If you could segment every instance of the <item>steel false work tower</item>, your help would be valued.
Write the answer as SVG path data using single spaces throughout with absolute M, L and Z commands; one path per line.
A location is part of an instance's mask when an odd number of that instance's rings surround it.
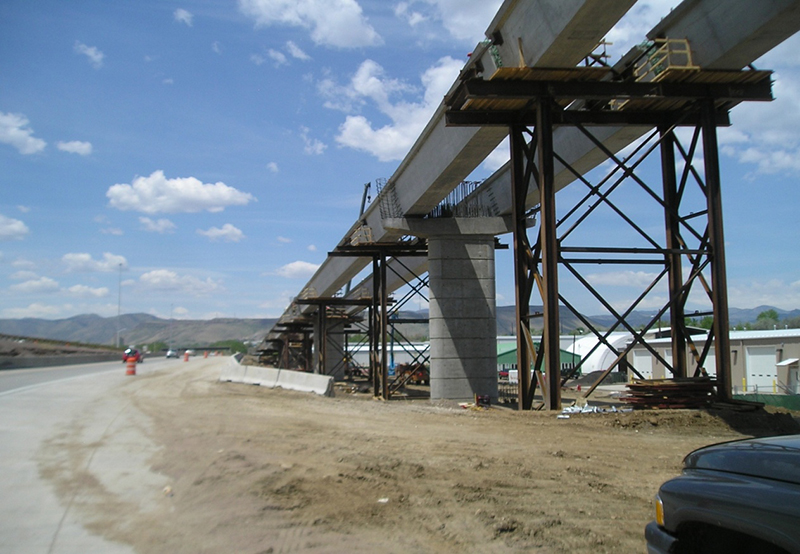
M 538 385 L 545 409 L 560 409 L 560 387 L 571 375 L 561 375 L 559 306 L 572 311 L 597 341 L 611 349 L 617 359 L 586 393 L 587 397 L 612 369 L 624 368 L 645 378 L 627 359 L 634 346 L 644 346 L 675 378 L 706 378 L 710 346 L 714 347 L 717 400 L 731 400 L 729 326 L 717 127 L 730 125 L 729 110 L 742 101 L 771 101 L 771 71 L 731 71 L 704 70 L 687 64 L 675 68 L 669 64 L 673 44 L 666 42 L 659 46 L 665 54 L 652 54 L 638 65 L 646 70 L 621 74 L 605 66 L 560 69 L 500 68 L 490 80 L 464 78 L 446 100 L 448 126 L 506 126 L 510 134 L 513 232 L 519 369 L 530 366 L 533 372 L 519 371 L 519 409 L 531 409 Z M 623 310 L 613 302 L 583 267 L 648 267 L 642 293 Z M 579 314 L 558 279 L 568 278 L 573 287 L 603 307 L 615 322 L 603 331 Z M 598 158 L 570 165 L 554 147 L 561 129 L 570 129 L 578 141 L 591 141 Z M 713 327 L 702 351 L 696 348 L 687 329 L 686 317 L 713 315 Z M 645 335 L 665 317 L 669 320 L 672 356 L 660 354 Z M 536 291 L 543 307 L 543 336 L 537 351 L 531 338 L 531 296 Z M 603 240 L 609 216 L 625 223 L 630 243 L 611 246 Z M 659 291 L 667 296 L 644 329 L 636 329 L 626 321 L 633 310 L 651 311 Z M 642 204 L 651 203 L 664 216 L 661 231 L 655 234 L 652 222 L 636 220 Z M 632 151 L 617 155 L 613 137 L 620 135 L 639 137 Z M 634 339 L 622 348 L 612 346 L 608 335 L 620 330 L 629 332 Z M 712 307 L 706 312 L 684 313 L 690 297 Z M 556 193 L 570 183 L 567 209 L 557 210 Z M 660 185 L 647 184 L 655 159 L 660 151 Z M 530 241 L 528 231 L 538 217 L 538 234 Z M 569 173 L 569 179 L 555 177 Z

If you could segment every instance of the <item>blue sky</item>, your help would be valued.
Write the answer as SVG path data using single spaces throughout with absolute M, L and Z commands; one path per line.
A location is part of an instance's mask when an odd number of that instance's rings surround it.
M 391 176 L 499 8 L 500 0 L 259 0 L 199 1 L 4 0 L 0 12 L 0 317 L 64 318 L 83 313 L 116 316 L 120 295 L 122 313 L 147 312 L 164 318 L 277 317 L 356 219 L 364 183 Z M 795 185 L 800 171 L 800 80 L 797 36 L 757 62 L 758 67 L 776 70 L 775 103 L 738 106 L 733 113 L 734 127 L 720 132 L 730 305 L 744 308 L 770 304 L 786 310 L 800 307 L 800 276 L 796 245 L 800 242 Z M 612 60 L 628 50 L 677 1 L 641 1 L 610 34 Z M 498 304 L 513 303 L 511 258 L 498 254 Z M 487 177 L 507 155 L 505 149 L 475 172 L 474 178 Z M 625 272 L 616 279 L 620 299 L 633 294 L 624 286 L 642 276 Z

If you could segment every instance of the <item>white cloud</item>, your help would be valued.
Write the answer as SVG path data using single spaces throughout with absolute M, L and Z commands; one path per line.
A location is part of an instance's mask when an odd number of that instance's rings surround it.
M 74 51 L 87 57 L 94 68 L 99 69 L 103 64 L 104 54 L 94 46 L 90 47 L 80 42 L 76 42 L 74 46 Z
M 250 59 L 251 62 L 258 66 L 262 65 L 266 61 L 264 57 L 258 54 L 251 54 Z
M 327 148 L 327 145 L 317 139 L 311 138 L 307 135 L 311 130 L 305 127 L 301 127 L 301 137 L 305 143 L 304 152 L 309 155 L 322 155 Z
M 10 279 L 17 280 L 33 280 L 39 277 L 35 272 L 27 270 L 22 270 L 14 273 L 9 276 Z
M 147 177 L 136 177 L 131 184 L 115 184 L 108 189 L 106 195 L 109 199 L 109 205 L 123 211 L 131 210 L 151 214 L 157 213 L 198 212 L 205 210 L 211 212 L 221 212 L 226 206 L 243 205 L 256 200 L 251 194 L 242 192 L 221 182 L 206 184 L 193 177 L 168 179 L 160 169 Z
M 312 245 L 308 245 L 307 250 L 311 252 L 315 252 L 317 251 L 317 247 L 315 245 L 311 244 Z
M 25 213 L 29 213 L 30 211 L 30 207 L 22 205 L 18 205 L 17 208 L 20 212 Z
M 586 280 L 593 285 L 599 285 L 619 287 L 629 287 L 644 288 L 650 285 L 658 275 L 657 273 L 650 273 L 642 271 L 633 271 L 628 270 L 624 271 L 614 271 L 602 273 L 586 274 Z
M 295 279 L 304 278 L 309 278 L 316 272 L 320 265 L 302 261 L 296 261 L 285 265 L 278 269 L 275 274 L 282 277 Z
M 193 25 L 193 15 L 188 11 L 184 9 L 180 8 L 175 10 L 173 16 L 175 21 L 185 24 L 190 27 Z
M 796 309 L 800 302 L 800 281 L 789 283 L 779 279 L 769 279 L 765 281 L 757 280 L 745 282 L 729 282 L 728 291 L 729 305 L 744 309 L 767 305 L 789 310 Z
M 649 31 L 663 18 L 668 15 L 672 8 L 679 4 L 681 0 L 639 0 L 626 14 L 607 34 L 606 40 L 613 44 L 607 48 L 612 62 L 628 52 L 634 46 L 642 42 Z
M 406 21 L 411 27 L 415 27 L 421 23 L 427 21 L 429 18 L 417 11 L 410 9 L 410 4 L 406 2 L 401 2 L 396 5 L 394 10 L 395 16 Z
M 21 240 L 29 233 L 29 229 L 24 222 L 0 214 L 0 241 L 9 240 Z
M 93 298 L 101 298 L 107 296 L 109 293 L 109 289 L 105 287 L 94 288 L 84 285 L 75 285 L 68 288 L 68 292 L 75 296 Z
M 46 146 L 46 142 L 41 139 L 33 137 L 33 131 L 29 126 L 29 121 L 23 114 L 6 113 L 0 112 L 0 143 L 8 144 L 14 147 L 22 154 L 33 154 L 42 151 Z
M 284 290 L 277 294 L 270 295 L 270 299 L 258 305 L 258 307 L 269 311 L 267 317 L 279 317 L 286 307 L 291 302 L 292 298 L 296 291 Z
M 282 244 L 289 244 L 293 242 L 292 239 L 287 238 L 282 236 L 278 236 L 277 239 L 278 242 Z
M 510 146 L 508 137 L 506 137 L 485 159 L 482 163 L 483 167 L 489 171 L 495 171 L 499 169 L 508 162 L 510 161 Z
M 65 142 L 61 141 L 56 144 L 58 149 L 65 152 L 78 154 L 84 156 L 90 155 L 92 152 L 92 145 L 90 142 L 76 141 Z
M 354 0 L 239 0 L 239 9 L 247 16 L 253 19 L 258 27 L 279 24 L 309 29 L 312 40 L 318 45 L 346 48 L 352 48 L 382 44 L 382 39 L 364 16 L 360 5 Z
M 206 295 L 220 291 L 222 288 L 219 283 L 209 278 L 202 280 L 196 277 L 188 275 L 180 276 L 173 271 L 161 269 L 148 272 L 139 277 L 138 285 L 147 290 L 159 291 L 180 292 L 198 296 Z
M 778 69 L 775 74 L 773 92 L 776 99 L 772 103 L 752 102 L 739 105 L 731 113 L 733 127 L 719 130 L 721 150 L 722 154 L 754 167 L 754 174 L 769 175 L 780 174 L 797 175 L 800 171 L 800 137 L 797 133 L 797 129 L 800 124 L 800 80 L 795 70 L 784 70 Z M 785 43 L 795 47 L 800 47 L 800 37 L 794 37 Z
M 20 269 L 33 269 L 36 267 L 34 263 L 28 260 L 22 258 L 18 258 L 11 263 L 12 267 Z
M 298 46 L 292 41 L 287 41 L 286 48 L 290 55 L 294 58 L 303 61 L 307 61 L 312 58 L 307 54 Z
M 36 303 L 31 303 L 28 307 L 22 308 L 7 308 L 2 311 L 3 316 L 7 318 L 40 318 L 51 317 L 59 315 L 62 313 L 62 308 L 55 306 Z
M 393 100 L 395 94 L 414 90 L 410 86 L 393 79 L 386 78 L 383 68 L 371 59 L 363 62 L 348 86 L 343 89 L 329 88 L 323 94 L 342 92 L 327 107 L 344 106 L 351 100 L 362 101 L 371 100 L 380 111 L 392 121 L 378 129 L 363 115 L 349 115 L 340 127 L 336 140 L 340 145 L 368 152 L 382 161 L 400 160 L 414 143 L 457 76 L 463 63 L 447 56 L 423 73 L 421 79 L 424 90 L 423 97 L 417 102 L 409 102 L 401 99 Z
M 122 269 L 128 269 L 128 262 L 124 256 L 116 255 L 107 252 L 103 254 L 103 260 L 94 260 L 90 254 L 86 253 L 70 253 L 66 254 L 62 257 L 62 261 L 67 267 L 67 271 L 74 272 L 82 271 L 95 272 L 107 272 L 118 271 L 121 265 Z
M 59 290 L 59 285 L 57 281 L 47 277 L 41 277 L 39 278 L 26 281 L 9 287 L 13 291 L 25 294 L 46 293 L 55 292 Z
M 245 238 L 245 236 L 242 231 L 231 224 L 227 223 L 222 226 L 222 228 L 212 227 L 207 230 L 198 229 L 197 233 L 208 238 L 213 241 L 238 242 Z
M 110 228 L 105 228 L 100 230 L 100 232 L 104 234 L 108 234 L 114 236 L 122 236 L 124 233 L 122 229 L 113 227 L 108 227 Z
M 268 49 L 268 55 L 275 63 L 276 67 L 288 64 L 288 61 L 286 55 L 279 51 L 272 49 Z
M 139 221 L 146 231 L 155 232 L 162 234 L 172 232 L 176 229 L 176 225 L 171 221 L 167 219 L 163 219 L 153 220 L 147 217 L 139 217 Z
M 221 54 L 222 50 L 221 45 L 218 41 L 214 41 L 211 46 L 212 50 L 213 51 L 218 54 Z
M 502 0 L 424 0 L 434 7 L 436 16 L 442 23 L 445 28 L 454 38 L 467 41 L 473 44 L 485 38 L 485 31 L 500 7 Z M 419 22 L 423 15 L 412 12 L 409 21 L 410 25 L 413 21 Z
M 278 173 L 279 171 L 279 167 L 277 163 L 275 162 L 271 162 L 267 164 L 267 169 L 268 169 L 273 173 Z

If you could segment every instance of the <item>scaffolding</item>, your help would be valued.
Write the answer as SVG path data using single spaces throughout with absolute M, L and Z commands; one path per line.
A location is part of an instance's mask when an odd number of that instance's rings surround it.
M 538 381 L 546 409 L 559 409 L 562 380 L 559 361 L 559 304 L 579 313 L 559 285 L 560 276 L 568 277 L 613 317 L 614 323 L 604 332 L 580 315 L 584 327 L 618 356 L 606 374 L 620 366 L 639 374 L 626 360 L 634 345 L 643 345 L 666 366 L 675 378 L 699 378 L 710 344 L 714 342 L 717 368 L 716 397 L 723 402 L 731 398 L 727 292 L 719 164 L 716 128 L 730 124 L 727 112 L 740 101 L 771 101 L 771 71 L 710 71 L 693 67 L 688 45 L 664 40 L 641 59 L 635 75 L 621 75 L 606 67 L 588 67 L 561 69 L 500 68 L 490 80 L 464 79 L 447 98 L 447 124 L 453 126 L 507 126 L 510 132 L 513 239 L 519 368 L 533 367 L 534 381 L 528 371 L 519 372 L 518 408 L 531 409 Z M 610 265 L 658 268 L 644 284 L 641 294 L 625 308 L 619 309 L 582 268 Z M 561 127 L 574 127 L 580 140 L 589 140 L 605 157 L 611 169 L 594 182 L 570 165 L 554 147 L 554 132 Z M 705 347 L 698 352 L 686 330 L 684 307 L 693 290 L 700 289 L 711 305 L 714 324 Z M 596 128 L 634 127 L 654 130 L 625 155 L 610 150 L 597 135 Z M 612 247 L 599 238 L 608 226 L 597 227 L 594 221 L 601 210 L 624 222 L 633 239 L 630 243 Z M 673 356 L 670 362 L 657 355 L 644 335 L 666 315 L 671 323 Z M 663 216 L 662 235 L 657 237 L 650 225 L 636 221 L 636 209 L 626 198 L 635 187 L 642 199 L 655 204 Z M 572 180 L 583 185 L 583 195 L 557 211 L 555 172 L 556 164 L 571 173 Z M 653 300 L 653 292 L 666 285 L 668 296 L 643 330 L 633 328 L 625 319 L 632 311 Z M 542 340 L 537 350 L 530 339 L 530 300 L 535 291 L 541 298 L 544 319 Z M 660 152 L 660 185 L 651 187 L 640 171 L 645 160 Z M 614 330 L 627 330 L 634 338 L 625 348 L 615 349 L 607 339 Z M 531 240 L 527 234 L 532 215 L 539 219 L 538 234 Z M 677 130 L 685 128 L 692 130 L 688 146 L 681 144 Z M 685 365 L 687 348 L 696 362 L 692 373 Z M 679 175 L 676 170 L 676 154 L 683 165 Z M 578 228 L 590 226 L 589 232 L 579 233 Z

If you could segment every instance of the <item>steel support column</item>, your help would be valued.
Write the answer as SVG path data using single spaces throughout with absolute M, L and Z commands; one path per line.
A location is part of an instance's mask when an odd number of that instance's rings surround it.
M 387 278 L 387 258 L 386 254 L 382 252 L 380 256 L 380 279 L 381 283 L 380 298 L 381 309 L 380 310 L 380 325 L 379 330 L 380 334 L 381 360 L 381 384 L 380 397 L 386 400 L 389 398 L 388 376 L 388 353 L 387 349 L 388 341 L 388 301 Z
M 527 235 L 527 220 L 525 212 L 525 199 L 528 193 L 529 177 L 526 170 L 530 162 L 526 152 L 526 143 L 524 135 L 524 127 L 510 127 L 511 160 L 512 209 L 514 226 L 513 237 L 513 249 L 515 280 L 515 301 L 517 345 L 518 392 L 518 406 L 520 410 L 529 410 L 532 406 L 533 390 L 530 369 L 535 353 L 529 351 L 525 335 L 530 335 L 530 311 L 529 307 L 531 291 L 530 280 L 531 250 Z
M 672 126 L 659 126 L 662 173 L 666 239 L 665 265 L 668 271 L 668 279 L 670 310 L 670 332 L 673 357 L 673 376 L 682 378 L 687 376 L 686 350 L 686 328 L 684 313 L 685 296 L 682 292 L 683 286 L 683 276 L 680 250 L 682 246 L 679 215 L 680 199 L 676 174 L 674 134 Z
M 324 374 L 327 367 L 327 342 L 328 338 L 327 334 L 327 307 L 323 304 L 318 307 L 317 316 L 318 317 L 317 324 L 319 332 L 319 336 L 315 336 L 315 340 L 317 352 L 317 363 L 313 370 L 315 374 Z
M 546 96 L 539 99 L 539 108 L 537 112 L 537 128 L 539 152 L 539 178 L 538 183 L 540 194 L 540 231 L 542 254 L 542 269 L 544 326 L 542 341 L 542 350 L 544 357 L 546 381 L 542 386 L 549 389 L 545 395 L 547 403 L 545 409 L 556 410 L 561 409 L 560 380 L 560 340 L 558 279 L 559 249 L 557 226 L 554 173 L 553 129 L 552 121 L 553 100 Z
M 384 289 L 382 268 L 386 257 L 382 255 L 373 255 L 373 290 L 371 311 L 370 340 L 370 374 L 372 382 L 374 396 L 386 398 L 382 395 L 383 385 L 386 381 L 387 376 L 386 357 L 384 348 L 386 343 L 385 327 L 383 323 L 385 311 L 382 307 L 383 289 Z
M 715 350 L 717 378 L 717 393 L 719 400 L 726 401 L 732 399 L 731 362 L 726 267 L 724 241 L 718 148 L 713 100 L 705 100 L 702 107 L 702 126 L 705 179 L 707 191 L 708 219 L 711 259 L 712 299 L 714 314 L 713 328 L 716 346 Z

